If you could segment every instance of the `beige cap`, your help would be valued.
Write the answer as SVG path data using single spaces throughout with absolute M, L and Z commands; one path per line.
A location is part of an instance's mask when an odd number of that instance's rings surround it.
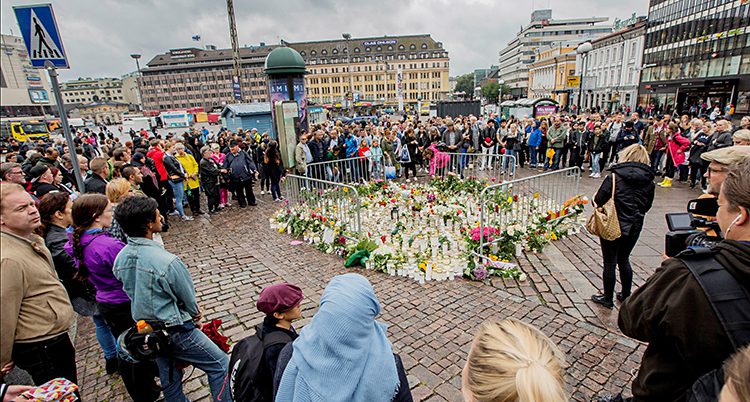
M 750 146 L 730 146 L 703 153 L 700 158 L 710 162 L 714 162 L 725 165 L 730 165 L 750 159 Z
M 733 140 L 736 141 L 750 141 L 750 129 L 743 129 L 736 131 L 733 135 Z

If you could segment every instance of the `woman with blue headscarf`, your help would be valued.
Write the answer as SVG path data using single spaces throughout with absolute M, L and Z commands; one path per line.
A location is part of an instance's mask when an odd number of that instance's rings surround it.
M 319 310 L 294 342 L 287 345 L 280 354 L 274 379 L 275 401 L 294 402 L 320 401 L 333 402 L 370 402 L 413 401 L 404 368 L 398 355 L 393 354 L 392 347 L 386 336 L 386 325 L 375 320 L 380 311 L 380 305 L 368 280 L 359 274 L 345 274 L 333 278 L 325 289 L 321 298 Z

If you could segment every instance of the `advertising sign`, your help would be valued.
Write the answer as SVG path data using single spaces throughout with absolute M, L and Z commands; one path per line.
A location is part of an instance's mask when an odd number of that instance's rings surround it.
M 537 105 L 535 108 L 536 114 L 535 112 L 535 117 L 541 117 L 548 116 L 554 114 L 557 110 L 557 106 L 553 105 Z
M 306 97 L 304 83 L 304 77 L 294 77 L 292 80 L 292 90 L 294 98 L 298 105 L 298 109 L 300 130 L 308 130 L 308 123 L 306 109 Z M 279 101 L 286 101 L 291 100 L 289 96 L 288 79 L 286 78 L 269 78 L 268 80 L 270 101 L 273 106 Z M 272 108 L 272 113 L 275 122 L 275 108 Z

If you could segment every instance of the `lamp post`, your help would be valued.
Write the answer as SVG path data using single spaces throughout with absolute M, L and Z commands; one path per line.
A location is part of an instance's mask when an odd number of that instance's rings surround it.
M 142 96 L 140 79 L 142 74 L 140 69 L 139 60 L 142 56 L 139 54 L 131 54 L 130 57 L 134 59 L 136 64 L 138 74 L 136 78 L 137 88 L 137 97 L 139 109 L 143 112 L 143 103 Z
M 579 81 L 579 87 L 577 103 L 577 114 L 580 114 L 581 106 L 582 90 L 582 86 L 587 59 L 587 55 L 593 48 L 591 42 L 584 42 L 577 47 L 576 52 L 577 54 L 581 55 L 581 75 Z
M 353 116 L 353 82 L 351 56 L 350 51 L 349 44 L 351 37 L 352 37 L 350 33 L 343 33 L 342 36 L 345 40 L 346 45 L 345 47 L 347 55 L 347 69 L 349 81 L 349 92 L 345 98 L 349 107 L 349 111 L 351 116 Z M 352 98 L 351 103 L 348 98 L 348 97 L 350 94 Z

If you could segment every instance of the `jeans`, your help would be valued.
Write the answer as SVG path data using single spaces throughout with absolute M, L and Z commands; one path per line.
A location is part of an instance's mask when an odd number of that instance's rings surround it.
M 662 158 L 664 154 L 664 150 L 654 150 L 651 154 L 651 167 L 654 172 L 658 172 L 661 161 Z
M 51 339 L 43 341 L 27 343 L 14 343 L 12 356 L 16 366 L 28 372 L 36 385 L 41 385 L 50 380 L 60 377 L 65 378 L 77 384 L 77 377 L 75 357 L 75 350 L 67 333 L 64 333 Z
M 537 165 L 537 154 L 538 150 L 533 146 L 528 146 L 530 158 L 529 156 L 529 163 L 531 167 L 536 167 Z
M 178 212 L 181 217 L 185 215 L 183 204 L 184 196 L 185 195 L 184 190 L 184 185 L 182 181 L 176 182 L 169 180 L 170 185 L 174 194 L 175 202 L 175 208 Z
M 560 165 L 560 161 L 563 156 L 563 149 L 561 148 L 553 148 L 555 151 L 553 158 L 551 169 L 552 170 L 558 170 Z
M 281 197 L 280 182 L 280 178 L 276 177 L 274 177 L 269 179 L 270 181 L 270 188 L 273 199 L 280 199 Z
M 600 151 L 595 153 L 591 153 L 591 167 L 594 174 L 599 174 L 601 173 L 601 169 L 600 160 L 602 155 Z
M 632 268 L 629 259 L 632 252 L 638 240 L 640 233 L 640 229 L 636 230 L 633 227 L 628 235 L 624 234 L 619 238 L 611 241 L 600 239 L 603 259 L 603 277 L 604 295 L 607 301 L 612 301 L 616 282 L 615 267 L 619 268 L 620 279 L 623 297 L 629 296 L 631 292 L 632 282 Z
M 116 340 L 113 335 L 111 330 L 101 315 L 93 315 L 92 318 L 96 328 L 96 336 L 104 355 L 105 360 L 109 360 L 117 358 L 116 344 Z
M 508 169 L 508 168 L 510 164 L 510 160 L 512 160 L 511 156 L 516 156 L 516 151 L 511 149 L 506 149 L 505 153 L 506 157 L 503 157 L 502 169 L 504 170 Z M 510 169 L 513 170 L 514 166 L 511 166 Z
M 202 332 L 191 323 L 186 323 L 177 330 L 170 333 L 170 337 L 172 344 L 172 352 L 170 356 L 155 358 L 159 369 L 160 376 L 165 402 L 190 402 L 184 394 L 182 385 L 183 371 L 174 365 L 177 360 L 191 364 L 207 374 L 212 396 L 215 401 L 228 402 L 232 401 L 229 387 L 226 383 L 229 360 L 228 356 Z

